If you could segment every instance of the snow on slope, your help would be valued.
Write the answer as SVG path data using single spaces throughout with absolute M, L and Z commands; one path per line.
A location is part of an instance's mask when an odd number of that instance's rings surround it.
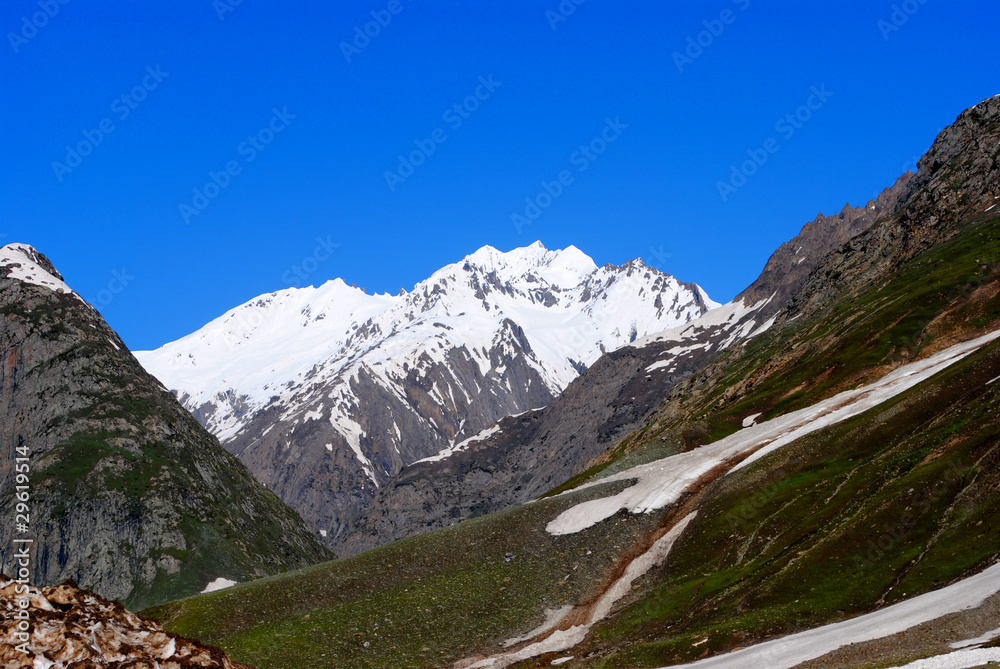
M 8 277 L 27 283 L 48 288 L 56 292 L 75 294 L 66 283 L 43 268 L 38 263 L 38 252 L 32 247 L 24 244 L 14 243 L 0 248 L 0 266 L 9 268 Z
M 988 648 L 986 649 L 971 649 L 954 652 L 912 662 L 897 668 L 898 669 L 971 669 L 1000 661 L 1000 648 Z
M 565 651 L 583 642 L 594 625 L 609 615 L 615 604 L 630 592 L 634 582 L 655 567 L 662 565 L 668 558 L 677 540 L 698 513 L 692 512 L 680 521 L 646 551 L 628 564 L 622 574 L 600 597 L 581 620 L 572 607 L 564 612 L 561 619 L 536 631 L 539 640 L 519 650 L 496 655 L 485 658 L 459 661 L 454 665 L 455 669 L 503 669 L 516 663 L 548 653 Z M 570 621 L 575 624 L 563 629 Z
M 501 431 L 499 422 L 485 429 L 479 433 L 452 446 L 439 452 L 438 454 L 416 461 L 419 462 L 438 462 L 466 449 L 471 444 L 482 441 Z
M 578 504 L 557 516 L 546 528 L 550 534 L 561 535 L 582 531 L 626 508 L 633 513 L 649 512 L 677 501 L 684 491 L 710 471 L 728 467 L 730 472 L 761 456 L 814 431 L 859 414 L 921 383 L 1000 337 L 1000 331 L 950 347 L 928 358 L 901 367 L 877 381 L 759 425 L 755 424 L 713 444 L 644 465 L 574 488 L 578 490 L 610 482 L 635 479 L 636 483 L 619 494 Z M 742 669 L 749 667 L 788 669 L 848 645 L 887 637 L 949 614 L 979 606 L 989 597 L 1000 591 L 1000 565 L 995 565 L 976 575 L 947 587 L 860 617 L 678 667 L 694 669 Z M 628 564 L 621 579 L 604 594 L 583 623 L 569 611 L 562 616 L 567 626 L 556 623 L 537 630 L 534 643 L 517 651 L 457 662 L 455 669 L 500 669 L 541 654 L 568 651 L 585 640 L 593 624 L 607 615 L 615 601 L 628 592 L 633 579 L 666 560 L 674 543 L 681 537 L 694 511 L 674 527 L 647 552 Z M 992 659 L 994 655 L 965 650 L 913 663 L 913 669 L 963 669 L 975 666 L 974 659 Z M 953 648 L 989 642 L 993 633 L 959 644 L 952 644 Z M 750 457 L 733 466 L 733 462 L 749 453 Z
M 611 482 L 636 479 L 636 483 L 618 494 L 585 502 L 566 510 L 548 524 L 547 531 L 554 535 L 572 534 L 592 526 L 612 516 L 623 508 L 635 513 L 651 512 L 676 502 L 691 485 L 710 472 L 737 458 L 743 459 L 728 471 L 735 471 L 806 435 L 862 413 L 902 393 L 964 358 L 1000 336 L 997 332 L 953 346 L 925 359 L 900 367 L 879 380 L 856 389 L 845 391 L 814 405 L 743 429 L 712 444 L 636 467 L 605 478 L 595 480 L 573 490 L 578 490 Z
M 260 406 L 272 396 L 281 394 L 291 381 L 307 372 L 313 365 L 336 355 L 343 350 L 349 337 L 363 323 L 399 301 L 388 295 L 368 295 L 336 278 L 318 287 L 293 288 L 261 296 L 225 313 L 196 332 L 154 351 L 134 353 L 142 364 L 168 388 L 178 391 L 183 402 L 190 410 L 212 400 L 219 394 L 233 393 L 252 406 Z M 240 425 L 235 415 L 209 426 L 222 440 Z
M 405 295 L 368 295 L 338 279 L 316 288 L 288 289 L 260 297 L 230 311 L 193 334 L 153 351 L 135 353 L 140 362 L 197 413 L 206 403 L 214 406 L 202 416 L 207 427 L 224 442 L 233 438 L 255 412 L 276 396 L 286 397 L 287 419 L 305 411 L 293 397 L 309 387 L 338 386 L 343 391 L 330 393 L 339 414 L 348 413 L 352 402 L 350 383 L 362 369 L 377 376 L 385 387 L 396 388 L 412 369 L 428 362 L 446 363 L 449 351 L 465 347 L 485 376 L 491 366 L 490 352 L 502 345 L 506 319 L 521 327 L 534 356 L 529 360 L 554 395 L 601 355 L 649 333 L 686 323 L 717 306 L 696 286 L 681 283 L 636 261 L 622 267 L 598 267 L 576 247 L 551 252 L 538 243 L 505 253 L 488 246 L 440 270 Z M 357 430 L 344 415 L 334 423 L 343 435 Z
M 862 616 L 760 644 L 721 656 L 683 665 L 676 665 L 670 669 L 744 669 L 748 667 L 767 667 L 771 669 L 790 669 L 800 664 L 823 656 L 845 646 L 885 638 L 952 613 L 979 607 L 986 599 L 1000 591 L 1000 564 L 996 564 L 978 574 L 941 589 L 908 600 Z M 947 667 L 971 667 L 977 664 L 945 663 L 950 654 L 908 665 L 925 669 L 943 669 Z M 958 661 L 962 657 L 951 657 Z

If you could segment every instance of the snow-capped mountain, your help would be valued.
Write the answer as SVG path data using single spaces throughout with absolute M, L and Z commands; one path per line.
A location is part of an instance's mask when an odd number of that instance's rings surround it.
M 318 287 L 285 290 L 260 297 L 230 311 L 193 334 L 155 351 L 135 354 L 230 450 L 241 458 L 261 480 L 298 511 L 329 543 L 370 501 L 375 489 L 411 462 L 434 455 L 472 437 L 501 418 L 544 406 L 599 356 L 645 336 L 687 323 L 717 306 L 697 285 L 681 282 L 636 260 L 624 265 L 599 267 L 576 247 L 551 252 L 538 243 L 505 253 L 488 246 L 437 272 L 408 293 L 369 295 L 336 279 Z

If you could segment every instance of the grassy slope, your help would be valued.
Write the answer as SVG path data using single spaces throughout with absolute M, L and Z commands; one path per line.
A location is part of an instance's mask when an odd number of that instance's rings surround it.
M 758 463 L 746 473 L 721 480 L 711 490 L 702 514 L 678 545 L 669 567 L 647 582 L 645 596 L 599 629 L 580 653 L 594 653 L 588 665 L 607 667 L 657 666 L 739 646 L 748 640 L 804 629 L 932 589 L 982 565 L 1000 553 L 1000 532 L 990 520 L 1000 509 L 999 480 L 995 449 L 1000 443 L 999 383 L 984 385 L 1000 375 L 1000 345 L 996 344 L 893 402 L 853 420 L 808 437 Z M 704 392 L 679 399 L 689 404 L 685 415 L 698 417 L 699 434 L 713 440 L 737 430 L 744 416 L 763 412 L 763 419 L 804 407 L 950 341 L 1000 327 L 1000 216 L 970 222 L 959 236 L 913 259 L 887 284 L 845 298 L 811 320 L 766 335 L 719 363 L 719 379 Z M 582 482 L 615 468 L 619 459 L 643 459 L 640 454 L 692 433 L 690 419 L 657 423 L 625 440 L 608 458 L 576 479 Z M 725 390 L 748 378 L 761 379 L 744 395 L 717 409 Z
M 554 538 L 543 531 L 547 521 L 573 504 L 599 495 L 593 489 L 558 500 L 535 503 L 404 540 L 359 555 L 239 586 L 225 591 L 167 604 L 142 612 L 164 622 L 169 629 L 223 647 L 235 660 L 270 669 L 335 666 L 440 667 L 540 624 L 544 609 L 590 600 L 624 555 L 635 552 L 660 519 L 652 516 L 620 516 L 584 533 Z
M 1000 319 L 1000 216 L 994 214 L 965 224 L 960 234 L 918 256 L 900 268 L 898 275 L 885 285 L 869 287 L 847 295 L 813 317 L 789 322 L 726 352 L 713 366 L 715 377 L 701 389 L 677 391 L 659 415 L 654 415 L 646 426 L 623 440 L 593 467 L 552 491 L 552 495 L 619 468 L 619 462 L 626 460 L 631 464 L 661 457 L 665 445 L 682 444 L 685 449 L 712 442 L 739 430 L 745 416 L 761 413 L 760 421 L 809 406 L 836 393 L 880 377 L 891 369 L 941 347 L 955 337 L 970 338 L 996 326 Z M 728 397 L 734 387 L 744 388 L 740 396 Z
M 998 384 L 983 385 L 1000 374 L 1000 345 L 996 344 L 898 399 L 863 416 L 815 434 L 710 487 L 700 515 L 678 545 L 669 565 L 644 578 L 624 609 L 603 624 L 576 654 L 597 667 L 651 667 L 833 620 L 932 589 L 986 563 L 1000 548 L 1000 529 L 987 520 L 1000 510 L 993 450 L 998 442 Z M 252 583 L 227 592 L 175 602 L 146 612 L 176 631 L 222 646 L 236 659 L 267 668 L 325 666 L 443 666 L 460 657 L 497 649 L 496 642 L 536 625 L 544 608 L 588 600 L 666 515 L 619 516 L 572 537 L 549 537 L 542 529 L 562 508 L 597 493 L 591 490 L 514 509 L 413 538 L 342 561 Z M 820 314 L 771 331 L 718 361 L 713 382 L 673 401 L 672 408 L 621 444 L 604 463 L 577 478 L 579 482 L 610 469 L 730 434 L 747 414 L 763 412 L 765 418 L 796 409 L 876 376 L 958 336 L 966 337 L 1000 326 L 1000 218 L 971 222 L 959 236 L 915 258 L 889 283 L 846 298 Z M 736 382 L 745 389 L 734 398 L 722 394 Z M 866 555 L 869 540 L 885 545 Z M 509 564 L 502 560 L 507 550 L 518 556 Z M 708 638 L 693 651 L 690 642 Z M 906 532 L 892 529 L 906 520 Z
M 1000 527 L 994 521 L 1000 511 L 1000 383 L 985 384 L 1000 375 L 1000 344 L 994 344 L 903 396 L 861 416 L 809 436 L 740 473 L 718 481 L 665 568 L 650 578 L 643 596 L 597 630 L 583 652 L 594 652 L 592 667 L 654 667 L 744 645 L 749 640 L 787 634 L 860 613 L 934 589 L 986 565 L 1000 553 Z

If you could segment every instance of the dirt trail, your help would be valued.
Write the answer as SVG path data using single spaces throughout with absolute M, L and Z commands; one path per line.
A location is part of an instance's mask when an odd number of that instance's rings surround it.
M 464 659 L 454 664 L 454 669 L 503 669 L 519 662 L 546 654 L 567 651 L 583 642 L 594 624 L 607 617 L 615 605 L 630 592 L 633 582 L 655 567 L 664 564 L 677 540 L 697 514 L 697 509 L 709 486 L 757 449 L 720 464 L 687 487 L 677 502 L 665 515 L 662 524 L 624 554 L 606 580 L 600 594 L 587 603 L 573 607 L 560 618 L 557 623 L 534 637 L 522 641 L 516 648 L 495 655 Z

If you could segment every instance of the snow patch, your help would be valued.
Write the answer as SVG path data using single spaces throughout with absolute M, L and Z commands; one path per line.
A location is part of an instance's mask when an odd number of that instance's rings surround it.
M 361 465 L 367 477 L 374 483 L 377 489 L 379 485 L 374 472 L 374 468 L 370 460 L 366 457 L 361 448 L 360 443 L 360 439 L 364 434 L 359 424 L 343 415 L 335 414 L 331 414 L 330 421 L 334 428 L 343 436 L 354 453 L 356 458 Z
M 502 431 L 498 422 L 473 436 L 457 444 L 442 450 L 436 455 L 416 461 L 414 464 L 424 462 L 438 462 L 466 449 L 470 445 L 485 440 L 491 436 Z
M 523 636 L 510 639 L 503 642 L 502 646 L 506 648 L 535 638 L 553 630 L 558 624 L 574 607 L 570 604 L 557 609 L 545 609 L 545 619 L 541 625 Z
M 962 641 L 951 643 L 950 647 L 954 649 L 961 649 L 984 644 L 992 641 L 1000 635 L 1000 628 L 985 633 L 978 637 Z
M 759 418 L 763 413 L 757 413 L 749 416 L 743 419 L 742 424 L 742 428 L 747 428 L 756 425 L 757 418 Z
M 723 439 L 703 447 L 638 466 L 608 477 L 589 482 L 561 495 L 612 482 L 638 480 L 635 484 L 615 495 L 583 502 L 565 511 L 547 525 L 546 530 L 553 535 L 573 534 L 597 524 L 625 508 L 635 514 L 652 512 L 675 502 L 688 487 L 725 463 L 743 456 L 748 456 L 729 470 L 729 474 L 806 435 L 860 414 L 898 395 L 928 379 L 1000 336 L 997 332 L 953 346 L 927 358 L 901 367 L 869 385 L 843 392 L 814 405 L 741 430 Z
M 7 267 L 9 271 L 6 278 L 16 279 L 24 283 L 44 287 L 56 292 L 71 294 L 75 294 L 67 284 L 44 269 L 32 259 L 39 254 L 33 247 L 23 244 L 14 243 L 0 248 L 0 267 Z
M 867 642 L 888 637 L 950 614 L 979 607 L 988 598 L 1000 591 L 1000 563 L 978 574 L 946 587 L 859 617 L 760 644 L 721 656 L 683 665 L 676 665 L 670 669 L 744 669 L 748 667 L 767 667 L 771 669 L 790 669 L 798 665 L 824 656 L 844 646 Z M 958 654 L 953 653 L 905 665 L 910 669 L 955 669 L 961 667 L 974 667 L 978 664 L 947 664 L 945 659 Z M 995 659 L 1000 659 L 1000 649 L 989 649 L 996 653 Z M 969 657 L 976 651 L 959 651 Z
M 982 666 L 988 662 L 1000 661 L 1000 649 L 996 648 L 988 649 L 973 649 L 950 653 L 916 661 L 902 666 L 897 669 L 969 669 Z
M 201 590 L 202 594 L 214 592 L 237 585 L 238 581 L 231 580 L 221 577 L 219 577 L 206 585 L 205 589 Z

